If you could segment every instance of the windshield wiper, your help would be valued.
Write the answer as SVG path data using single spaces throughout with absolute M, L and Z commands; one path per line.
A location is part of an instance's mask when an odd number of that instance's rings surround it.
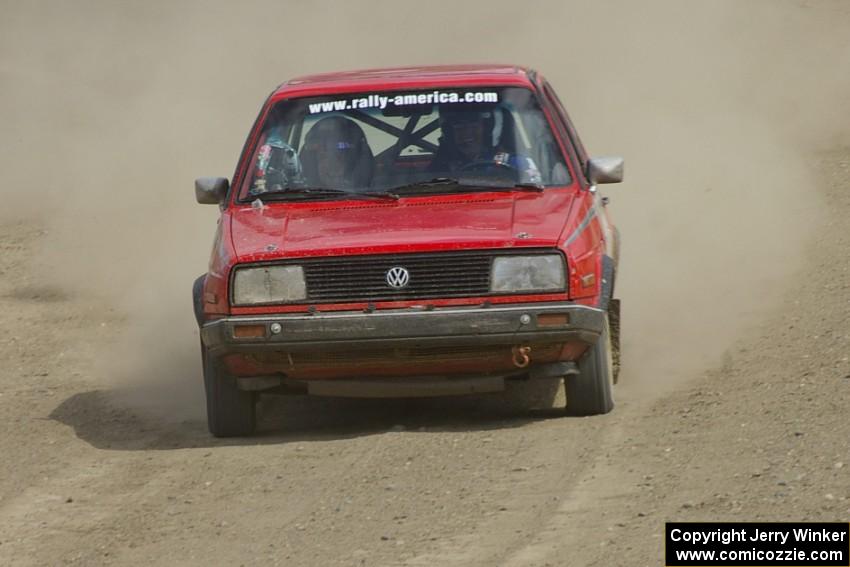
M 454 189 L 472 190 L 481 191 L 512 191 L 516 190 L 542 192 L 544 188 L 543 184 L 531 183 L 518 183 L 511 185 L 506 185 L 498 183 L 491 184 L 477 180 L 472 184 L 461 179 L 450 178 L 446 177 L 438 177 L 431 180 L 411 183 L 392 188 L 392 191 L 398 193 L 406 190 L 415 189 L 428 189 L 438 187 L 444 187 Z
M 420 181 L 406 184 L 392 188 L 391 191 L 396 193 L 412 189 L 427 189 L 444 187 L 454 189 L 454 188 L 463 189 L 479 189 L 487 186 L 479 183 L 470 184 L 456 178 L 440 177 L 425 181 Z
M 287 196 L 285 195 L 305 195 L 330 196 L 345 195 L 346 197 L 357 198 L 398 200 L 399 196 L 390 192 L 359 192 L 334 188 L 316 187 L 287 187 L 254 194 L 250 196 L 263 200 L 278 200 Z
M 508 191 L 519 190 L 523 191 L 544 192 L 545 186 L 541 184 L 537 183 L 518 183 L 512 186 L 493 186 L 491 189 L 499 191 L 500 190 Z

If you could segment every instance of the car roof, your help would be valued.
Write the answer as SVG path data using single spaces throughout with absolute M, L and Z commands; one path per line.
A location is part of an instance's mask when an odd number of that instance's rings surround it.
M 528 87 L 532 85 L 530 77 L 533 71 L 524 67 L 513 65 L 455 65 L 378 68 L 309 75 L 292 79 L 279 86 L 272 95 L 274 99 L 337 93 L 460 86 L 523 86 Z

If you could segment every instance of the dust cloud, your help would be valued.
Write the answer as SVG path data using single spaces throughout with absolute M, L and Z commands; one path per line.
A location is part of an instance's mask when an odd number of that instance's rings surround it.
M 48 231 L 38 258 L 45 279 L 125 311 L 127 324 L 117 346 L 104 353 L 102 375 L 116 386 L 134 386 L 138 401 L 189 416 L 202 413 L 197 334 L 191 312 L 190 284 L 205 268 L 218 211 L 193 203 L 192 180 L 199 175 L 231 175 L 246 133 L 266 95 L 279 83 L 298 74 L 369 67 L 460 62 L 514 62 L 540 69 L 560 93 L 592 154 L 624 154 L 627 165 L 626 184 L 604 188 L 624 238 L 619 294 L 624 300 L 625 387 L 643 395 L 661 390 L 712 364 L 793 285 L 805 285 L 805 278 L 790 278 L 801 265 L 802 250 L 818 219 L 817 177 L 806 161 L 819 144 L 840 143 L 837 117 L 848 117 L 849 9 L 841 2 L 474 2 L 391 3 L 387 2 L 79 2 L 0 1 L 0 112 L 3 144 L 0 218 L 36 218 Z

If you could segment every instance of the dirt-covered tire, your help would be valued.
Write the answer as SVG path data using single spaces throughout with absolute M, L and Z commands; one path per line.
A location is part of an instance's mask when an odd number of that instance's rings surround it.
M 612 372 L 613 384 L 618 384 L 619 375 L 621 368 L 621 358 L 622 354 L 620 340 L 621 333 L 620 314 L 621 304 L 619 299 L 612 298 L 609 302 L 608 316 L 609 318 L 609 328 L 611 340 L 612 356 Z
M 256 412 L 256 393 L 238 389 L 236 379 L 227 373 L 220 362 L 211 356 L 206 348 L 202 347 L 203 357 L 203 369 L 206 397 L 208 427 L 211 434 L 216 437 L 226 437 L 247 436 L 253 434 L 255 430 Z
M 611 335 L 607 316 L 606 316 L 601 334 L 596 344 L 589 349 L 579 362 L 579 375 L 565 376 L 566 410 L 569 415 L 583 416 L 605 414 L 611 411 L 614 406 L 612 390 L 613 376 L 613 369 Z

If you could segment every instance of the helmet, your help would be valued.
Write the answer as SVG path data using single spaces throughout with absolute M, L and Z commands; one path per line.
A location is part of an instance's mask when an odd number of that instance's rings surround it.
M 368 187 L 371 181 L 373 166 L 373 155 L 361 127 L 352 120 L 341 116 L 330 116 L 317 121 L 306 135 L 301 156 L 304 176 L 309 184 L 342 188 L 359 188 Z
M 439 120 L 442 133 L 441 146 L 445 145 L 447 149 L 467 154 L 484 153 L 488 152 L 496 146 L 498 138 L 497 125 L 501 117 L 493 106 L 475 104 L 446 104 L 439 107 Z

